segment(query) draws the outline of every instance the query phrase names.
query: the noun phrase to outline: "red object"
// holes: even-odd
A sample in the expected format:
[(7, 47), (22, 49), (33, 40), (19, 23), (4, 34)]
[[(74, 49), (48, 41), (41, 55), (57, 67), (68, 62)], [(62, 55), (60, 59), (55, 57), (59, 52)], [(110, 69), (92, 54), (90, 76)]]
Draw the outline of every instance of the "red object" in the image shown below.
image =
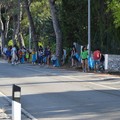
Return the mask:
[(99, 60), (100, 58), (100, 54), (101, 54), (99, 50), (96, 50), (95, 52), (94, 50), (93, 57), (94, 60)]

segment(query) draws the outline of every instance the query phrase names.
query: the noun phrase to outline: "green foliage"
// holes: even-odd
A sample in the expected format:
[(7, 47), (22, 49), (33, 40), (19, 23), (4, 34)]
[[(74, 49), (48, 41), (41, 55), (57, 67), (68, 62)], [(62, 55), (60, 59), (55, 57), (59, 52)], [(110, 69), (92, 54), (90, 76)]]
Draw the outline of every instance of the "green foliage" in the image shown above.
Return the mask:
[(44, 43), (44, 45), (48, 44), (50, 42), (54, 43), (53, 42), (54, 39), (55, 41), (55, 36), (53, 36), (54, 30), (53, 31), (52, 21), (50, 15), (50, 10), (48, 1), (42, 0), (39, 2), (33, 2), (31, 5), (31, 10), (34, 21), (35, 26), (36, 30), (37, 37), (38, 41), (42, 41), (40, 42)]
[[(120, 4), (119, 0), (91, 0), (91, 47), (93, 51), (96, 47), (102, 48), (100, 49), (105, 53), (116, 53), (120, 54)], [(82, 45), (87, 45), (88, 33), (87, 28), (88, 30), (88, 4), (87, 0), (56, 0), (56, 3), (57, 15), (60, 22), (63, 38), (63, 47), (65, 47), (69, 52), (72, 45), (74, 41)], [(53, 27), (48, 0), (31, 0), (30, 8), (34, 22), (36, 31), (37, 40), (45, 46), (50, 45), (52, 51), (55, 51), (56, 46), (55, 39), (55, 35)], [(0, 4), (2, 4), (2, 17), (5, 21), (7, 15), (10, 15), (10, 22), (8, 40), (12, 38), (14, 29), (13, 26), (16, 23), (13, 23), (13, 16), (18, 14), (18, 0), (0, 0)], [(28, 47), (29, 41), (29, 24), (28, 20), (27, 15), (24, 8), (24, 0), (21, 0), (23, 5), (23, 14), (21, 24), (21, 28), (26, 46)], [(7, 8), (6, 10), (4, 9)]]
[[(52, 44), (55, 43), (55, 37), (53, 28), (52, 23), (51, 17), (50, 16), (50, 12), (49, 5), (48, 1), (42, 0), (35, 0), (31, 3), (30, 8), (32, 15), (36, 31), (37, 40), (40, 42), (42, 42), (44, 45), (45, 46), (50, 43)], [(21, 24), (21, 30), (22, 30), (24, 34), (25, 43), (28, 47), (28, 41), (27, 43), (28, 39), (29, 30), (29, 24), (26, 12), (24, 12), (23, 13), (23, 18)], [(24, 11), (24, 9), (22, 10)]]
[[(64, 44), (66, 44), (68, 45), (69, 48), (71, 46), (73, 42), (78, 42), (80, 44), (87, 44), (87, 1), (85, 0), (83, 1), (79, 0), (63, 0), (62, 3), (62, 12), (61, 10), (62, 18), (62, 24), (63, 34)], [(69, 44), (66, 43), (71, 43)]]
[(43, 43), (42, 42), (38, 42), (38, 46), (42, 46), (43, 48)]
[[(106, 12), (108, 8), (107, 9), (107, 5), (106, 1), (102, 0), (91, 0), (91, 49), (93, 50), (97, 47), (98, 47), (105, 53), (115, 53), (120, 54), (120, 51), (117, 50), (120, 49), (120, 36), (119, 32), (120, 30), (114, 27), (113, 20), (115, 24), (116, 22), (116, 26), (119, 26), (119, 22), (120, 16), (118, 15), (120, 11), (120, 10), (118, 10), (119, 3), (120, 4), (118, 0), (113, 0), (118, 2), (117, 3), (113, 5), (116, 12), (114, 12), (114, 18), (116, 18), (118, 17), (119, 19), (115, 19), (115, 22), (114, 20), (111, 13)], [(88, 13), (87, 9), (88, 5), (87, 0), (62, 0), (61, 19), (64, 44), (64, 46), (71, 47), (72, 43), (75, 42), (79, 43), (81, 45), (87, 45), (88, 33), (87, 31), (88, 27), (88, 22), (87, 24), (88, 17)], [(111, 0), (107, 0), (109, 1)]]
[(13, 46), (13, 40), (9, 40), (8, 45), (9, 46)]
[(55, 44), (51, 44), (50, 48), (52, 53), (57, 53), (55, 52), (56, 48), (56, 44), (54, 43)]
[(29, 35), (25, 35), (23, 36), (24, 40), (24, 41), (26, 48), (29, 48)]
[(111, 0), (113, 1), (109, 1), (107, 2), (108, 6), (108, 10), (110, 11), (111, 9), (114, 19), (114, 23), (116, 27), (116, 28), (120, 27), (120, 1), (118, 0)]

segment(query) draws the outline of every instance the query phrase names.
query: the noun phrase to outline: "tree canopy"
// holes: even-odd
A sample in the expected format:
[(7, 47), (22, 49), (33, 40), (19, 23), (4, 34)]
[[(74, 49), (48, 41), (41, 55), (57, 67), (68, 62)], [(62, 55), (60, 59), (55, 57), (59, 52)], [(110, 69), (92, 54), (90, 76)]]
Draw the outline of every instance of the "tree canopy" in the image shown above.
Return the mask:
[[(0, 0), (0, 23), (1, 43), (2, 47), (6, 44), (8, 45), (9, 41), (13, 40), (13, 44), (17, 44), (19, 46), (24, 46), (29, 47), (30, 39), (31, 39), (31, 47), (37, 47), (39, 42), (44, 46), (50, 45), (52, 49), (57, 51), (57, 54), (61, 54), (63, 47), (67, 49), (72, 47), (74, 41), (81, 45), (88, 45), (88, 32), (87, 34), (88, 26), (88, 4), (87, 0), (8, 0)], [(91, 48), (92, 52), (97, 46), (105, 53), (111, 53), (120, 54), (120, 4), (119, 0), (91, 0)], [(30, 37), (31, 34), (31, 38)]]

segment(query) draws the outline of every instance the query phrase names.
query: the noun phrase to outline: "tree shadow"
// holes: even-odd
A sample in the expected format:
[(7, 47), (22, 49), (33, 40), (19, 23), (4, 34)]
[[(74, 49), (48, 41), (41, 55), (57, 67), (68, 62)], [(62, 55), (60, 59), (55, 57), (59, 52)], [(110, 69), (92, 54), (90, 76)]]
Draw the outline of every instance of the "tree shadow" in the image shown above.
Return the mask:
[[(98, 119), (103, 117), (103, 119), (107, 115), (111, 113), (115, 114), (116, 113), (120, 113), (120, 93), (116, 90), (91, 90), (87, 91), (75, 91), (61, 92), (49, 93), (37, 94), (23, 95), (21, 99), (21, 101), (23, 108), (24, 108), (35, 117), (39, 119), (46, 118), (52, 119), (52, 118), (56, 119), (61, 118), (65, 118), (68, 120), (71, 118), (74, 118), (71, 120), (75, 120), (77, 118), (80, 120), (83, 118), (85, 118), (81, 120), (90, 120), (88, 119), (94, 120), (92, 119), (98, 120)], [(114, 119), (115, 120), (119, 118), (117, 115), (113, 117)], [(110, 114), (109, 118), (111, 116)]]
[[(98, 120), (102, 118), (105, 118), (109, 120), (109, 118), (112, 119), (111, 117), (113, 117), (113, 120), (119, 120), (120, 118), (118, 114), (120, 114), (120, 92), (117, 90), (83, 90), (79, 91), (74, 91), (54, 92), (48, 92), (44, 93), (36, 94), (29, 93), (28, 95), (22, 95), (21, 98), (22, 107), (30, 113), (35, 117), (39, 119), (43, 119), (45, 118), (57, 120), (57, 119), (62, 120), (62, 119), (69, 120)], [(59, 76), (73, 76), (76, 78), (73, 80), (69, 80), (68, 78), (64, 78), (64, 79), (60, 81), (60, 79), (56, 81), (36, 81), (32, 82), (28, 81), (23, 81), (22, 83), (18, 82), (17, 85), (22, 86), (26, 86), (33, 85), (35, 89), (35, 85), (46, 85), (50, 84), (59, 83), (59, 85), (67, 83), (77, 83), (75, 84), (82, 82), (98, 82), (105, 81), (105, 80), (100, 80), (92, 74), (88, 74), (91, 76), (93, 75), (94, 80), (89, 80), (87, 79), (83, 80), (79, 80), (79, 76), (75, 76), (79, 74), (79, 72), (62, 70), (59, 69), (43, 68), (38, 67), (34, 66), (23, 66), (11, 66), (7, 67), (8, 65), (9, 64), (4, 64), (6, 65), (2, 66), (1, 65), (0, 76), (2, 78), (21, 78), (38, 77), (48, 77), (55, 76), (59, 78)], [(13, 85), (9, 83), (5, 84), (1, 84), (0, 86), (3, 87), (2, 90)], [(106, 82), (107, 81), (118, 80), (118, 78), (114, 78), (110, 79), (106, 79)], [(86, 73), (81, 73), (82, 77), (86, 75)], [(3, 69), (4, 66), (8, 69)], [(117, 114), (113, 116), (112, 116), (113, 114)]]

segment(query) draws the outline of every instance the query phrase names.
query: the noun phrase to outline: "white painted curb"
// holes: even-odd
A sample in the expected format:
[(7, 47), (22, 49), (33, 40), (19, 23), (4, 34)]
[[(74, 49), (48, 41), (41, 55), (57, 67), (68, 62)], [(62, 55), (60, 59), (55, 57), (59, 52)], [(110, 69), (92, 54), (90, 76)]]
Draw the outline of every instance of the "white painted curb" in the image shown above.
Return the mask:
[[(26, 115), (26, 116), (32, 120), (39, 120), (37, 119), (25, 110), (22, 108), (21, 109), (22, 113)], [(0, 93), (10, 104), (12, 104), (12, 100), (5, 95), (1, 92)]]

